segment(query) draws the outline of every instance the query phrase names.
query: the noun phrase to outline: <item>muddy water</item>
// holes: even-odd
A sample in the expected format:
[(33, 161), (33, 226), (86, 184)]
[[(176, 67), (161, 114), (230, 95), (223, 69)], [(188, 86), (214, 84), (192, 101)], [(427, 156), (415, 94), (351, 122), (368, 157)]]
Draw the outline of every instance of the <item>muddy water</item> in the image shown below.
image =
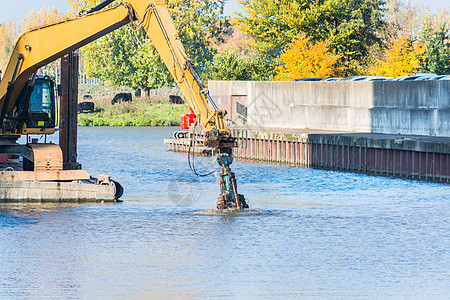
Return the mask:
[[(107, 173), (125, 186), (124, 202), (113, 205), (28, 205), (0, 207), (0, 298), (72, 298), (241, 298), (333, 298), (448, 299), (450, 282), (450, 187), (445, 185), (308, 169), (240, 162), (232, 164), (238, 179), (239, 191), (246, 196), (252, 209), (243, 213), (231, 212), (222, 213), (212, 210), (218, 191), (217, 177), (198, 179), (189, 171), (185, 154), (166, 152), (161, 139), (171, 136), (172, 128), (79, 128), (79, 160), (90, 174)], [(214, 163), (210, 158), (195, 158), (199, 173), (212, 170)]]

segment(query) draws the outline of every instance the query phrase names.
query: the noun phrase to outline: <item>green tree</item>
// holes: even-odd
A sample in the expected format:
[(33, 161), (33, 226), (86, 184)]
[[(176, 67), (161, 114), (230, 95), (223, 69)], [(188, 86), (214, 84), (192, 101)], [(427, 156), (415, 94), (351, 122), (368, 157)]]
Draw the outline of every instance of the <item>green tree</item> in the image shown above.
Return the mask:
[(276, 74), (274, 61), (269, 60), (265, 57), (261, 55), (260, 55), (255, 58), (251, 60), (250, 75), (250, 80), (259, 81), (263, 81), (272, 80), (275, 76)]
[[(136, 56), (139, 50), (139, 36), (144, 35), (137, 32), (138, 38), (135, 38), (133, 30), (129, 27), (123, 27), (94, 42), (83, 48), (84, 56), (84, 65), (87, 72), (90, 76), (102, 79), (107, 85), (118, 86), (129, 86), (135, 89), (140, 89), (146, 87), (139, 73), (138, 67), (134, 64)], [(138, 78), (141, 80), (136, 80)]]
[(209, 80), (251, 80), (256, 81), (267, 80), (271, 80), (275, 74), (273, 65), (266, 61), (261, 56), (251, 59), (242, 56), (233, 51), (224, 50), (217, 53), (214, 57), (213, 61), (207, 65), (205, 78)]
[(215, 53), (211, 48), (213, 42), (217, 43), (221, 43), (230, 24), (228, 18), (223, 17), (223, 12), (226, 0), (169, 0), (166, 1), (170, 13), (189, 58), (194, 64), (198, 72), (202, 73), (204, 67), (207, 61), (211, 61)]
[(213, 80), (250, 80), (249, 67), (249, 61), (232, 51), (225, 50), (216, 54), (213, 60), (207, 67), (208, 79)]
[(329, 40), (329, 45), (331, 50), (342, 56), (340, 63), (346, 67), (348, 73), (356, 72), (355, 65), (365, 60), (368, 55), (370, 46), (381, 42), (378, 33), (383, 26), (382, 16), (384, 0), (318, 0), (314, 1), (304, 0), (238, 0), (245, 12), (237, 15), (236, 21), (242, 30), (254, 37), (253, 47), (273, 59), (278, 58), (284, 48), (297, 36), (303, 35), (311, 39), (311, 42), (319, 42)]
[(437, 25), (437, 28), (433, 28), (432, 22), (426, 22), (425, 27), (421, 34), (422, 41), (424, 42), (425, 48), (425, 56), (420, 68), (420, 72), (442, 74), (450, 74), (450, 42), (449, 27), (447, 23), (442, 22)]
[(341, 61), (347, 75), (352, 75), (364, 73), (367, 64), (370, 60), (370, 49), (374, 46), (381, 45), (382, 41), (380, 36), (380, 32), (384, 27), (383, 15), (385, 2), (384, 0), (344, 0), (342, 7), (338, 7), (339, 14), (334, 15), (332, 29), (329, 36), (330, 42), (329, 47), (337, 54), (342, 55)]

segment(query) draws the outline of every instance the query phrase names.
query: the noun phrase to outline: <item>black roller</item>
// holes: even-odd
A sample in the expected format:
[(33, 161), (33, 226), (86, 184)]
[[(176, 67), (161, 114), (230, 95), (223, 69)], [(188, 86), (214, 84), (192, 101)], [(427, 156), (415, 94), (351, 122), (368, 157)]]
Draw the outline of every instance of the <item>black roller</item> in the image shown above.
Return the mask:
[(118, 199), (123, 195), (124, 190), (122, 186), (119, 182), (112, 180), (111, 181), (113, 182), (115, 189), (115, 200), (120, 202), (122, 201)]
[(87, 15), (88, 14), (98, 11), (102, 9), (114, 1), (116, 0), (106, 0), (104, 1), (87, 11)]

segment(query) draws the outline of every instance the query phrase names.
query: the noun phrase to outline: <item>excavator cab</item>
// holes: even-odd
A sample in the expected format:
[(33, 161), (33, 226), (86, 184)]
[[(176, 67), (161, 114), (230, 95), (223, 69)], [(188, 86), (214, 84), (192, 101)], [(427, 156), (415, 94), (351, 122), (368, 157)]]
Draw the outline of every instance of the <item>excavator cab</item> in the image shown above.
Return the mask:
[(55, 81), (54, 77), (46, 75), (47, 76), (34, 76), (28, 80), (27, 84), (23, 87), (12, 111), (7, 113), (4, 128), (4, 132), (10, 132), (21, 135), (31, 134), (54, 134), (57, 123), (56, 101), (55, 90)]
[(56, 111), (55, 82), (54, 77), (48, 76), (34, 76), (27, 81), (22, 89), (13, 108), (10, 110), (7, 109), (7, 105), (3, 105), (2, 110), (4, 119), (1, 125), (2, 133), (0, 137), (10, 140), (17, 140), (21, 135), (32, 134), (52, 134), (55, 132), (56, 120)]
[(55, 96), (55, 83), (54, 78), (47, 76), (36, 78), (34, 84), (34, 88), (29, 100), (28, 115), (26, 120), (26, 124), (27, 128), (54, 128), (55, 126), (56, 105)]

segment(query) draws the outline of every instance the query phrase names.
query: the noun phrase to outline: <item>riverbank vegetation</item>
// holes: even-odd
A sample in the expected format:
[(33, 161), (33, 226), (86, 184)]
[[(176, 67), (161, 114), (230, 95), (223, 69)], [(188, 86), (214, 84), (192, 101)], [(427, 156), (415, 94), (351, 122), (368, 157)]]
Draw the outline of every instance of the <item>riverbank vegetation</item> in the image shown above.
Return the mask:
[(173, 104), (166, 100), (160, 98), (138, 97), (134, 98), (132, 102), (124, 102), (111, 105), (111, 97), (91, 100), (95, 103), (95, 109), (94, 113), (78, 113), (78, 124), (81, 126), (175, 126), (180, 125), (180, 118), (182, 114), (190, 113), (188, 104)]

